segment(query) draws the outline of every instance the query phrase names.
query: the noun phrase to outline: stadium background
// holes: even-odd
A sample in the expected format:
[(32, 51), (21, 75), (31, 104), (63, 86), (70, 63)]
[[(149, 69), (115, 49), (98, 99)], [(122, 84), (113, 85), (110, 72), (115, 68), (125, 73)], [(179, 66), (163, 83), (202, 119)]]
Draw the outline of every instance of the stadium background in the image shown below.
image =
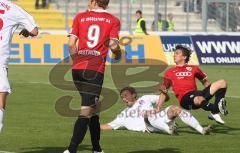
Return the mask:
[[(178, 44), (185, 44), (194, 50), (193, 57), (190, 63), (201, 67), (208, 75), (210, 81), (221, 79), (226, 79), (229, 83), (227, 98), (230, 114), (224, 118), (226, 125), (221, 126), (207, 119), (207, 114), (200, 110), (193, 113), (203, 125), (212, 124), (217, 128), (211, 136), (202, 136), (180, 123), (179, 136), (170, 136), (162, 134), (149, 134), (121, 131), (102, 132), (102, 142), (105, 152), (118, 153), (201, 153), (238, 153), (240, 149), (238, 142), (240, 136), (239, 107), (240, 57), (240, 17), (240, 0), (120, 0), (111, 0), (109, 11), (121, 19), (121, 38), (131, 40), (131, 44), (121, 47), (128, 53), (120, 61), (114, 62), (108, 57), (104, 88), (112, 91), (110, 96), (115, 100), (108, 99), (106, 108), (101, 115), (101, 123), (110, 122), (123, 107), (117, 95), (119, 88), (125, 85), (122, 80), (132, 79), (131, 75), (138, 74), (141, 79), (126, 85), (133, 85), (140, 91), (140, 95), (157, 93), (157, 86), (161, 79), (162, 73), (168, 65), (173, 65), (172, 56), (174, 47)], [(64, 82), (52, 83), (51, 78), (58, 78), (62, 73), (52, 74), (58, 62), (69, 70), (71, 61), (68, 59), (67, 34), (70, 29), (73, 18), (77, 12), (85, 11), (87, 4), (86, 0), (51, 0), (47, 8), (41, 9), (35, 9), (33, 0), (15, 0), (14, 2), (32, 14), (40, 28), (40, 35), (35, 38), (20, 38), (17, 33), (13, 39), (11, 49), (11, 64), (9, 70), (10, 81), (14, 92), (9, 97), (4, 130), (0, 137), (0, 151), (32, 153), (57, 153), (63, 151), (69, 140), (74, 121), (73, 112), (77, 112), (79, 105), (79, 95), (67, 87), (58, 87), (58, 83), (64, 86)], [(150, 30), (152, 22), (157, 16), (157, 12), (161, 12), (165, 21), (167, 13), (173, 13), (176, 32), (171, 32)], [(146, 20), (149, 36), (137, 36), (133, 34), (136, 23), (135, 13), (136, 9), (141, 9)], [(160, 61), (159, 80), (148, 78), (155, 72), (149, 71), (141, 77), (141, 72), (156, 64), (155, 61)], [(57, 105), (62, 96), (73, 96), (70, 113), (64, 113), (69, 105), (63, 105), (62, 110)], [(90, 139), (88, 135), (79, 152), (90, 152)], [(118, 71), (126, 71), (125, 79), (118, 78)], [(68, 80), (72, 80), (69, 71), (62, 77)], [(172, 99), (168, 104), (177, 104), (175, 97), (170, 93)], [(122, 64), (133, 69), (121, 69)], [(120, 64), (120, 67), (113, 67)]]

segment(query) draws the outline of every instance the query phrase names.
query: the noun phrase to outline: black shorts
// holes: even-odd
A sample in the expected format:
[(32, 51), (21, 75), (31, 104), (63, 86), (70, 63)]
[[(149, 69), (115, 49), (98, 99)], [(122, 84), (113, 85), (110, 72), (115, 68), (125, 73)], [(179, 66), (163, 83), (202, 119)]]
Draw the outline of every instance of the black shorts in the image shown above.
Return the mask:
[(194, 103), (194, 98), (197, 96), (203, 96), (208, 102), (212, 97), (212, 95), (210, 95), (210, 86), (212, 85), (209, 85), (209, 86), (202, 90), (197, 90), (191, 91), (184, 95), (182, 98), (180, 104), (182, 108), (183, 106), (183, 108), (188, 110), (195, 109), (199, 109), (200, 107), (201, 106), (196, 106)]
[(105, 76), (101, 73), (95, 71), (89, 70), (77, 70), (73, 69), (72, 71), (72, 75), (74, 83), (82, 98), (82, 106), (96, 106), (94, 105), (98, 102), (99, 98), (102, 88), (104, 77)]

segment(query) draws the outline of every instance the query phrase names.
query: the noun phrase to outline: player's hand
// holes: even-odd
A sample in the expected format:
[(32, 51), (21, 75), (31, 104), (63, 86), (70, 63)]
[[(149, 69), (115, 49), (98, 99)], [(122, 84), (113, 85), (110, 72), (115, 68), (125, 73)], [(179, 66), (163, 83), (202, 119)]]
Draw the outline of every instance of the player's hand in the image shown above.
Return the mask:
[(121, 59), (122, 55), (122, 52), (120, 51), (118, 52), (114, 52), (114, 59), (117, 60)]
[(29, 37), (30, 36), (30, 32), (28, 30), (24, 29), (18, 34), (24, 36), (25, 37)]
[(154, 113), (159, 113), (160, 112), (160, 108), (156, 108), (154, 111), (156, 112)]

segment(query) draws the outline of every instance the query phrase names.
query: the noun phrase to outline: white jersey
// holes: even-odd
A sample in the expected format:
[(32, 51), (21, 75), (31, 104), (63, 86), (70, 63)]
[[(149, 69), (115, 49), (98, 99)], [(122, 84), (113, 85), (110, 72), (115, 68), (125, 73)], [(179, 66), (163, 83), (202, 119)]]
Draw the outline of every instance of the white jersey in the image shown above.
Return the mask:
[(8, 67), (8, 63), (10, 58), (10, 48), (12, 37), (14, 33), (14, 32), (20, 25), (22, 26), (30, 32), (37, 26), (32, 16), (22, 9), (14, 4), (6, 0), (0, 0), (0, 67)]
[(121, 113), (117, 115), (117, 116), (112, 122), (108, 123), (114, 130), (119, 129), (125, 129), (133, 131), (140, 131), (145, 132), (146, 130), (146, 125), (144, 121), (144, 115), (147, 109), (148, 110), (154, 110), (154, 105), (156, 105), (157, 104), (159, 99), (159, 95), (146, 95), (141, 97), (140, 97), (132, 107), (125, 108)]

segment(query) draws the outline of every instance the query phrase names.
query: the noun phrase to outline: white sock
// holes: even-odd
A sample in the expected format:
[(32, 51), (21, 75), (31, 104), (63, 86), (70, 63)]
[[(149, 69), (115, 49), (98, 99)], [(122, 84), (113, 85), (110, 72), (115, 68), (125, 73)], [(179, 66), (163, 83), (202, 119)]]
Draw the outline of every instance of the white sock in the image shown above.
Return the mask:
[(171, 132), (169, 125), (164, 122), (161, 122), (160, 125), (159, 124), (156, 128), (160, 129), (160, 130), (169, 134), (172, 134), (172, 130)]
[(159, 129), (164, 131), (165, 132), (169, 134), (172, 134), (172, 130), (171, 132), (169, 125), (167, 123), (163, 122), (162, 122), (160, 127), (159, 125)]
[(188, 112), (184, 110), (182, 110), (180, 115), (179, 116), (179, 117), (183, 122), (196, 130), (200, 133), (202, 134), (203, 130), (203, 128), (194, 116), (193, 116)]
[(0, 133), (3, 125), (3, 124), (4, 110), (5, 109), (0, 108)]
[(154, 127), (160, 130), (169, 134), (171, 134), (172, 133), (170, 128), (168, 124), (160, 120), (153, 120), (155, 121), (150, 121), (150, 124)]
[(0, 124), (3, 124), (4, 111), (4, 109), (0, 108)]

